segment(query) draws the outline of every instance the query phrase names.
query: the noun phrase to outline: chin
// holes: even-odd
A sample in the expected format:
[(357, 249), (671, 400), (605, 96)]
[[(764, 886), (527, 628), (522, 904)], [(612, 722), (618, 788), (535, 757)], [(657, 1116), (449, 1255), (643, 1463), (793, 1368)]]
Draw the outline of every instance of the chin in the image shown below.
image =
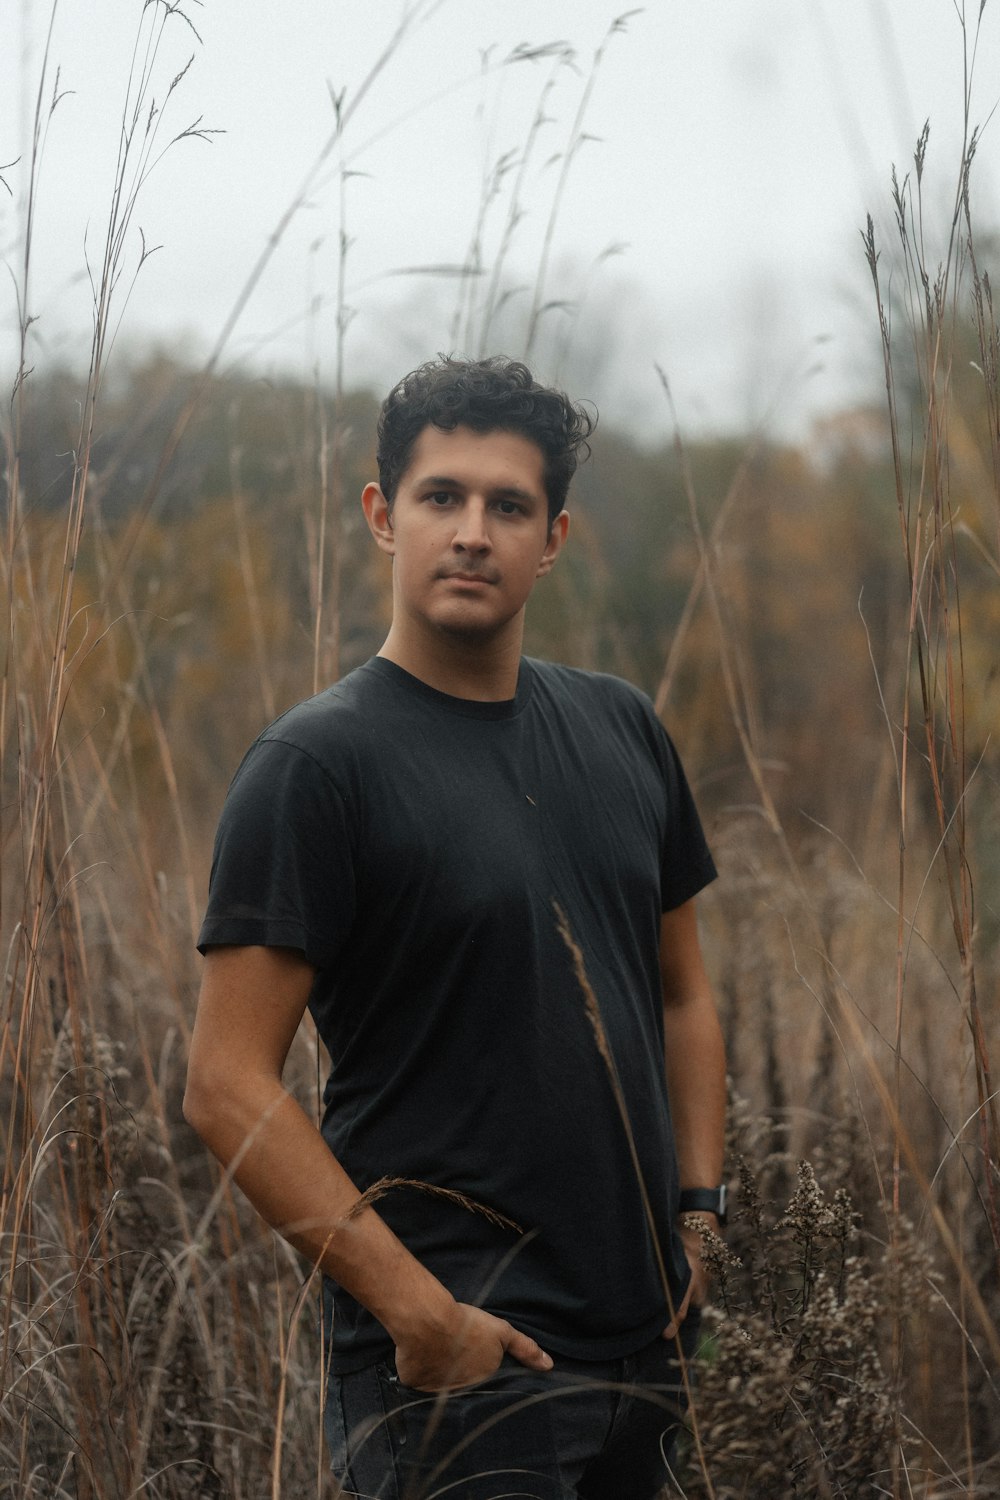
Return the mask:
[(441, 636), (465, 642), (479, 642), (488, 641), (502, 633), (508, 622), (484, 619), (473, 615), (456, 615), (435, 620), (435, 627)]
[(443, 637), (457, 642), (474, 644), (489, 642), (501, 633), (502, 627), (481, 624), (474, 622), (448, 622), (438, 626), (439, 634)]

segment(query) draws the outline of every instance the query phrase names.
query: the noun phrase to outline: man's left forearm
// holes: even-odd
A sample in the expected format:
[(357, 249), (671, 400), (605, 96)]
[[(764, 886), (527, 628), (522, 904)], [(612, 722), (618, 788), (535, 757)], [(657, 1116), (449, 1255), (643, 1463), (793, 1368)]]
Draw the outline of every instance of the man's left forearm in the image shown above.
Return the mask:
[(724, 1043), (712, 989), (701, 952), (695, 903), (694, 899), (662, 916), (660, 954), (662, 985), (665, 1065), (677, 1153), (681, 1188), (715, 1188), (721, 1183), (723, 1169), (726, 1101), (726, 1072)]
[(681, 1188), (715, 1188), (722, 1180), (724, 1156), (726, 1094), (725, 1050), (717, 1012), (709, 990), (664, 1005), (665, 1061)]
[[(724, 1044), (715, 1005), (708, 987), (664, 1005), (665, 1062), (681, 1188), (717, 1188), (723, 1179), (726, 1089)], [(708, 1293), (708, 1277), (701, 1253), (701, 1239), (696, 1227), (683, 1223), (689, 1216), (683, 1213), (680, 1234), (691, 1270), (691, 1281), (683, 1304), (671, 1318), (665, 1336), (674, 1337), (690, 1305), (701, 1306)], [(717, 1233), (720, 1227), (716, 1214), (699, 1210), (696, 1216)]]

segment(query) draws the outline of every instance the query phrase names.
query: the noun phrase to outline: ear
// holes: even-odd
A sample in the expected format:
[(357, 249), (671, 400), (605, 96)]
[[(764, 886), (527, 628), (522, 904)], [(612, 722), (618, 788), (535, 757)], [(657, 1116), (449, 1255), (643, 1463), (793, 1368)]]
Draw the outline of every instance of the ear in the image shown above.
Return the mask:
[(550, 572), (567, 538), (570, 522), (570, 517), (567, 511), (563, 510), (553, 520), (543, 554), (536, 573), (536, 578), (540, 578)]
[(361, 501), (367, 524), (379, 548), (390, 556), (395, 553), (395, 538), (392, 525), (389, 505), (379, 485), (370, 481), (363, 489)]

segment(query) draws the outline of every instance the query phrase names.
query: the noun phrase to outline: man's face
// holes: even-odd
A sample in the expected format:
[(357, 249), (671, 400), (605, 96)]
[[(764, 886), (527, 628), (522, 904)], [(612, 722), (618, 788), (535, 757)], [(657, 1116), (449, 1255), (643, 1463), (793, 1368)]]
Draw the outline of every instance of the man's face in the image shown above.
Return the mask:
[(378, 486), (368, 485), (362, 501), (379, 547), (394, 557), (394, 627), (410, 627), (469, 639), (493, 640), (508, 629), (519, 629), (522, 611), (536, 580), (549, 571), (566, 535), (568, 519), (564, 511), (549, 528), (543, 452), (531, 440), (507, 431), (476, 432), (462, 425), (449, 432), (428, 425), (418, 438), (409, 464), (399, 483), (390, 514)]

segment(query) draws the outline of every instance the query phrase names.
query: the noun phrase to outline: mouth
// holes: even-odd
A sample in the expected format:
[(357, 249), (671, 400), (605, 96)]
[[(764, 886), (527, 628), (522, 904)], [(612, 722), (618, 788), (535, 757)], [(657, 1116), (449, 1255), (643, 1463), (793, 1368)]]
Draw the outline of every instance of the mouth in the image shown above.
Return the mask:
[(480, 572), (458, 571), (450, 571), (439, 575), (443, 580), (467, 586), (492, 586), (498, 581), (496, 577)]

